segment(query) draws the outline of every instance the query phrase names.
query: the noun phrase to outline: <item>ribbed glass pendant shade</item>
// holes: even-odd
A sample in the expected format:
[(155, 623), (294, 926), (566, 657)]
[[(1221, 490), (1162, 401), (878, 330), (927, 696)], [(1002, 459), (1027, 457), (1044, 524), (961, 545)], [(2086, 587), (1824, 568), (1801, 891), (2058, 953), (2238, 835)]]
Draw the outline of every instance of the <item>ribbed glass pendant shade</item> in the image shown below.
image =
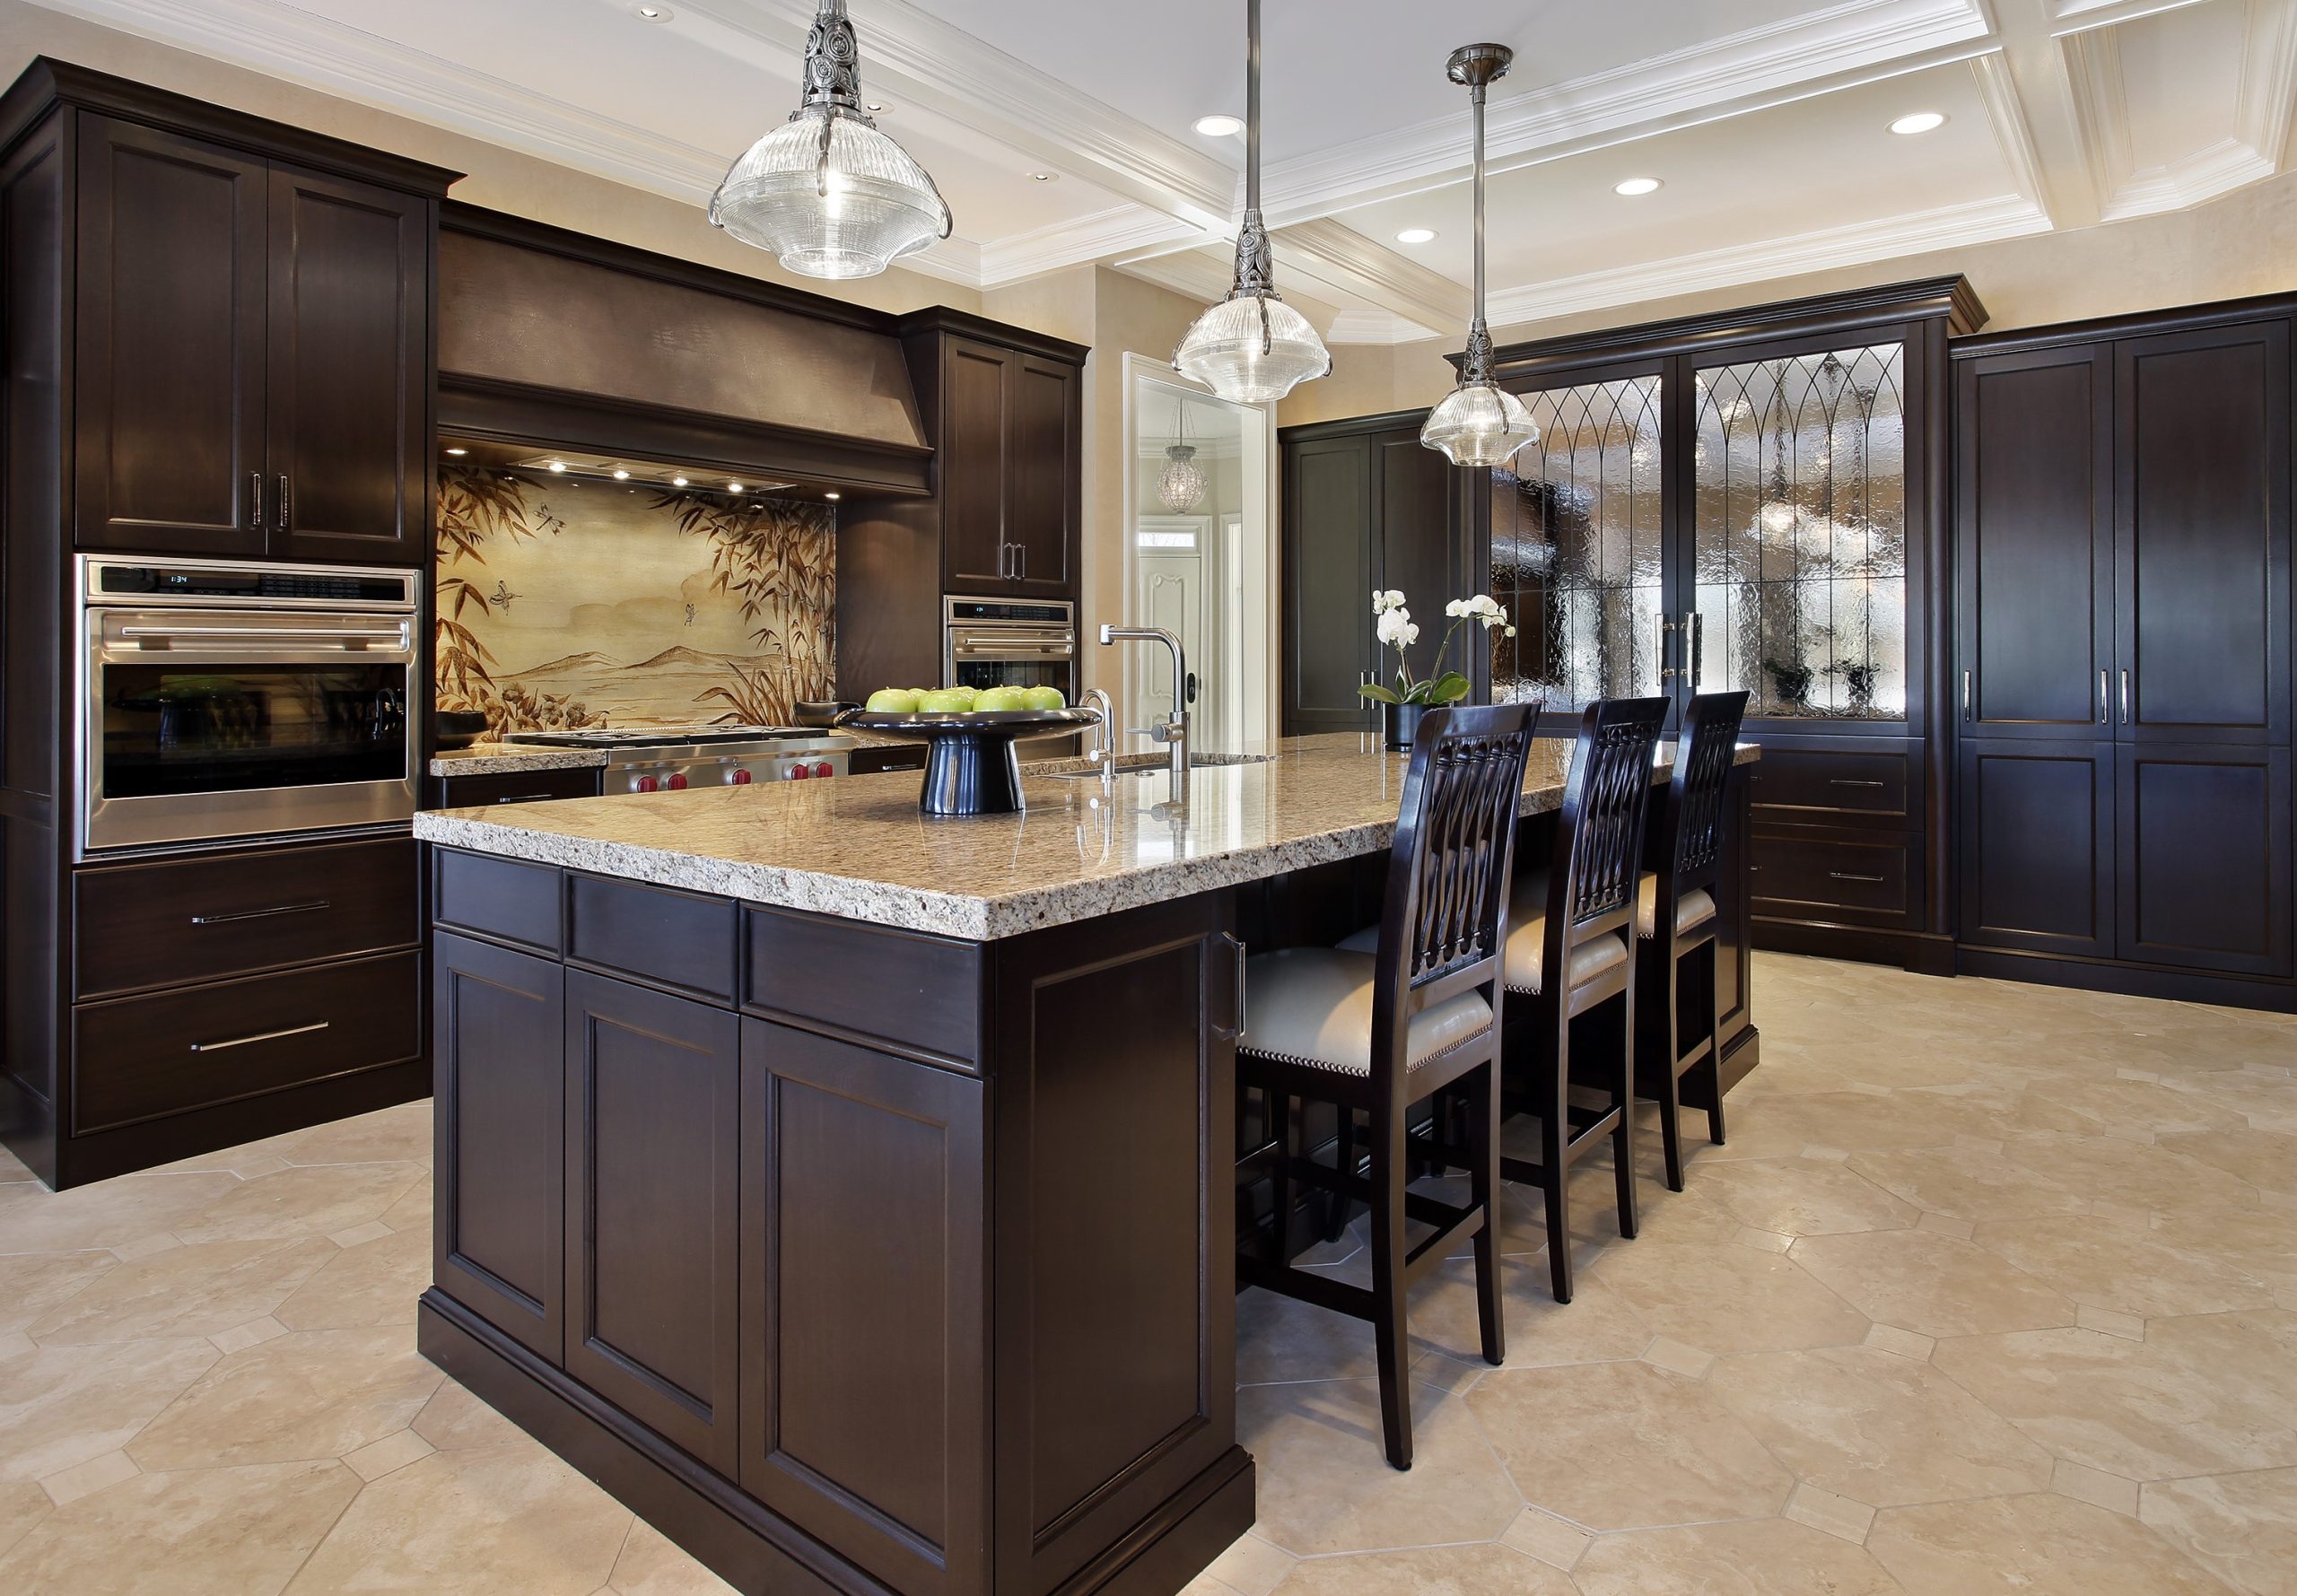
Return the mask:
[(869, 275), (950, 234), (952, 215), (926, 171), (860, 109), (857, 47), (843, 0), (822, 0), (807, 46), (804, 102), (787, 122), (767, 133), (734, 162), (712, 200), (709, 219), (738, 240), (774, 253), (787, 270), (809, 276), (840, 279)]
[(1332, 362), (1327, 349), (1306, 317), (1270, 292), (1234, 291), (1229, 298), (1206, 310), (1186, 333), (1172, 362), (1177, 370), (1211, 388), (1223, 399), (1255, 405), (1282, 399), (1299, 382), (1328, 374)]
[(1422, 445), (1442, 450), (1455, 465), (1483, 467), (1504, 466), (1517, 451), (1538, 440), (1540, 432), (1529, 411), (1515, 396), (1487, 380), (1462, 383), (1432, 410), (1419, 435)]

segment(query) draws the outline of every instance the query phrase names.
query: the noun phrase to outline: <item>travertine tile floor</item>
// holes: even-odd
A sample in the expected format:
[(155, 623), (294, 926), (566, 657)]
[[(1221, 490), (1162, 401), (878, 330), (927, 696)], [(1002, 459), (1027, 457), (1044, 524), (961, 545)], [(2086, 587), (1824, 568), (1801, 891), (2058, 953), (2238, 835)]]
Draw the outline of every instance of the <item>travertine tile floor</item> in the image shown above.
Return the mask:
[[(1240, 1303), (1241, 1437), (1260, 1461), (1260, 1521), (1190, 1596), (1901, 1596), (2297, 1594), (2297, 1020), (1764, 955), (1756, 964), (1765, 1064), (1731, 1101), (1732, 1144), (1699, 1147), (1683, 1195), (1646, 1181), (1644, 1235), (1615, 1239), (1607, 1169), (1582, 1169), (1580, 1291), (1568, 1308), (1547, 1299), (1537, 1201), (1516, 1195), (1509, 1225), (1509, 1365), (1492, 1371), (1475, 1356), (1472, 1294), (1456, 1262), (1414, 1296), (1418, 1467), (1400, 1476), (1382, 1461), (1367, 1328), (1254, 1292)], [(11, 1596), (392, 1592), (676, 1596), (724, 1587), (610, 1500), (415, 1355), (412, 1306), (428, 1275), (428, 1110), (416, 1104), (56, 1197), (0, 1166), (0, 1590)], [(1355, 1237), (1322, 1250), (1320, 1268), (1361, 1273)]]

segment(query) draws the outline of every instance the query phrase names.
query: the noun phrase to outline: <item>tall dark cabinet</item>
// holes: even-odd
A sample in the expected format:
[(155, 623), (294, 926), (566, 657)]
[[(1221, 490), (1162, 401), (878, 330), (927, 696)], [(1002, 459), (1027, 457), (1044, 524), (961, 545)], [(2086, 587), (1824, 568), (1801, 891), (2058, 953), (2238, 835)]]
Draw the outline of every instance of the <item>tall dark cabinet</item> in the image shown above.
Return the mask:
[(1955, 350), (1960, 963), (1972, 971), (2271, 1007), (2293, 1007), (2291, 751), (2292, 650), (2292, 332), (2297, 303), (2287, 297), (1968, 340)]
[(1284, 501), (1282, 721), (1285, 735), (1360, 729), (1375, 723), (1357, 689), (1368, 675), (1393, 676), (1395, 658), (1375, 641), (1369, 599), (1374, 588), (1402, 590), (1423, 625), (1422, 650), (1432, 653), (1445, 603), (1472, 590), (1475, 565), (1467, 540), (1461, 473), (1419, 440), (1426, 412), (1409, 412), (1283, 429), (1279, 433)]

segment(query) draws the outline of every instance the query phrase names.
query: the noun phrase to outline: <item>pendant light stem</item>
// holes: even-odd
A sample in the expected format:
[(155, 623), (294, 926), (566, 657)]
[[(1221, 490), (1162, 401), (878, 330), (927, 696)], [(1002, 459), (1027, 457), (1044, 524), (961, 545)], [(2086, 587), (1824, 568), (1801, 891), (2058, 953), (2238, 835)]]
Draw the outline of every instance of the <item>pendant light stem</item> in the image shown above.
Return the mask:
[(1261, 0), (1247, 0), (1248, 23), (1247, 85), (1247, 163), (1245, 178), (1245, 209), (1248, 216), (1256, 217), (1261, 208), (1260, 176), (1261, 156)]

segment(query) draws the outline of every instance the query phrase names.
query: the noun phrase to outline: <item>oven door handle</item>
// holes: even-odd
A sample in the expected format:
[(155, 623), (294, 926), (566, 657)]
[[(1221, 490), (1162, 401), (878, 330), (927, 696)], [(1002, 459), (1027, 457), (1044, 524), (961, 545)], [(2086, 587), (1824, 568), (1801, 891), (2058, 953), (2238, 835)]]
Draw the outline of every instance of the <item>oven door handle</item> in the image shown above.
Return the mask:
[(1023, 661), (1044, 659), (1068, 659), (1075, 658), (1075, 645), (1070, 641), (996, 641), (956, 642), (951, 645), (952, 655), (956, 658)]
[(266, 628), (223, 626), (122, 626), (117, 634), (124, 639), (188, 637), (233, 639), (354, 640), (373, 637), (403, 638), (409, 634), (407, 624), (386, 627), (331, 628)]

